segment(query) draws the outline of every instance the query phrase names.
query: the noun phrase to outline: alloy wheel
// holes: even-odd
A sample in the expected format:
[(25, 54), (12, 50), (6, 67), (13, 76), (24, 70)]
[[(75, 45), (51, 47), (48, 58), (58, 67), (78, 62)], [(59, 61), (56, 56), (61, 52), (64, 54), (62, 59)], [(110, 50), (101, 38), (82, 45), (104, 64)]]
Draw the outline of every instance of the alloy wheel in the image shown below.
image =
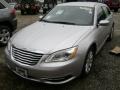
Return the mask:
[(91, 69), (93, 63), (94, 57), (93, 51), (89, 51), (86, 59), (85, 70), (86, 73), (88, 73), (92, 70)]
[(10, 33), (8, 29), (6, 28), (2, 28), (0, 31), (0, 43), (4, 44), (8, 44), (7, 43), (10, 38)]

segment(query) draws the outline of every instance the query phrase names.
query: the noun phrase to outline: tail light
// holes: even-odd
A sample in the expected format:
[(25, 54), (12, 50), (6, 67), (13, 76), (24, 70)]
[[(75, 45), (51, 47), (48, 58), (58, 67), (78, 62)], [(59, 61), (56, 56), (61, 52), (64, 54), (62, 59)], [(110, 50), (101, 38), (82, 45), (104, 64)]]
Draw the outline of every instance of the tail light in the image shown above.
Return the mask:
[(11, 9), (11, 13), (10, 11), (11, 15), (16, 16), (16, 10), (15, 9)]

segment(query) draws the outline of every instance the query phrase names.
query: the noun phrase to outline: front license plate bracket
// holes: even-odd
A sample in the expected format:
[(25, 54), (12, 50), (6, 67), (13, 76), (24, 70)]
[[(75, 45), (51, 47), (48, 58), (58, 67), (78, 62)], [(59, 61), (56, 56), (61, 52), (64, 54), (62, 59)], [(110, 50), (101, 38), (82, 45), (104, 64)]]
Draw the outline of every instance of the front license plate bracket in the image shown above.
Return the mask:
[(22, 68), (16, 67), (16, 73), (24, 77), (27, 77), (27, 70)]

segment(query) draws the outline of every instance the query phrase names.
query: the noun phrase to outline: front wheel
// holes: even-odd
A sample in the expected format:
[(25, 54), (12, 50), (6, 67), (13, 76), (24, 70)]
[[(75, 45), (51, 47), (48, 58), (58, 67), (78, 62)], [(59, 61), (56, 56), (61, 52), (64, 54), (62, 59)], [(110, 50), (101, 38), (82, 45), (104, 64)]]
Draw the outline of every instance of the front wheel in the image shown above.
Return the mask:
[(8, 42), (12, 34), (10, 31), (10, 28), (7, 26), (2, 26), (4, 25), (0, 26), (0, 46), (4, 46), (7, 45)]
[(94, 55), (95, 55), (94, 51), (91, 47), (88, 51), (88, 52), (85, 59), (84, 66), (83, 64), (82, 76), (86, 76), (90, 73), (93, 63), (94, 59)]

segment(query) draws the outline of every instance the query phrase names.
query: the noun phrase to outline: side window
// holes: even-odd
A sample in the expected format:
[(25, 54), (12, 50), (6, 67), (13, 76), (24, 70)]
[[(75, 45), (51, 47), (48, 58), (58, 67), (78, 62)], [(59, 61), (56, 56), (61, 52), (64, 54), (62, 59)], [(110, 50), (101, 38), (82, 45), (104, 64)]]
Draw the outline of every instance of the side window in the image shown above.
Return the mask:
[(4, 9), (5, 7), (0, 1), (0, 9)]
[(110, 11), (107, 7), (103, 6), (105, 7), (102, 7), (108, 17), (111, 13)]
[(101, 6), (98, 10), (97, 17), (97, 23), (99, 23), (99, 21), (104, 20), (108, 17), (107, 16), (105, 12), (102, 8)]
[(111, 12), (109, 8), (107, 6), (106, 8), (109, 16), (111, 13)]

